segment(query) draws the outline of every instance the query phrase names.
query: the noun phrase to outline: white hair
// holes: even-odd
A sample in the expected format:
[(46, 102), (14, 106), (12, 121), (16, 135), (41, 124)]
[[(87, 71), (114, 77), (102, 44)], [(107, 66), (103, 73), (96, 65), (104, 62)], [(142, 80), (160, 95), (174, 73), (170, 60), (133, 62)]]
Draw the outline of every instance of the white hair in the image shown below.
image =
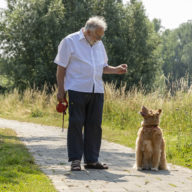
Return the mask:
[(105, 31), (107, 29), (107, 25), (105, 20), (104, 17), (98, 16), (94, 16), (90, 18), (89, 18), (86, 23), (85, 26), (85, 31), (89, 30), (93, 31), (98, 28), (101, 28)]

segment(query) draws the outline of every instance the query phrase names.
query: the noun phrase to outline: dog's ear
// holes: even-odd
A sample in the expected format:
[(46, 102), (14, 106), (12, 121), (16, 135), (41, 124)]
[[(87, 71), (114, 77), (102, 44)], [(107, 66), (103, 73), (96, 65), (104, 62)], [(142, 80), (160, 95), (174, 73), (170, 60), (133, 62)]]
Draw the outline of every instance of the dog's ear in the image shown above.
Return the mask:
[(161, 114), (162, 110), (163, 109), (158, 109), (159, 116)]
[(148, 109), (144, 106), (143, 105), (141, 111), (144, 113), (148, 113)]
[(144, 117), (145, 116), (148, 114), (148, 109), (144, 106), (142, 106), (140, 114)]

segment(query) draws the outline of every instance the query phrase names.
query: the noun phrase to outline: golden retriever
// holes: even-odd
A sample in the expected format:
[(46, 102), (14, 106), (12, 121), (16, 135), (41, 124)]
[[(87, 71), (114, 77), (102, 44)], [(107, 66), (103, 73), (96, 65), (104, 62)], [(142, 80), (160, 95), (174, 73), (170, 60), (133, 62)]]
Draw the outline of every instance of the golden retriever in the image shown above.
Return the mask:
[(160, 113), (161, 115), (162, 110), (160, 109), (155, 111), (151, 110), (149, 110), (145, 107), (143, 106), (140, 113), (144, 119), (142, 123), (142, 127), (140, 128), (138, 132), (138, 136), (136, 142), (136, 166), (137, 170), (151, 170), (155, 171), (162, 170), (167, 170), (166, 156), (165, 149), (165, 144), (163, 136), (162, 131), (158, 125), (159, 125)]

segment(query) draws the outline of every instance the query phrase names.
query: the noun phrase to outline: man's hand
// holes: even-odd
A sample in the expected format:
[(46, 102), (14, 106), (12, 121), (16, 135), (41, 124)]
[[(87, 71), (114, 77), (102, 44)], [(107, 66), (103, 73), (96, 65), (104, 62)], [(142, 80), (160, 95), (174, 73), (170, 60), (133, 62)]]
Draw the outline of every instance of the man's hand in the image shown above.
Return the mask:
[(127, 71), (127, 64), (122, 64), (116, 67), (116, 74), (125, 74)]
[(64, 100), (65, 98), (66, 100), (66, 92), (60, 92), (58, 91), (57, 95), (57, 99), (59, 102), (63, 102)]
[(122, 64), (120, 65), (115, 67), (113, 66), (109, 66), (109, 65), (103, 68), (103, 73), (106, 74), (125, 74), (127, 71), (127, 64)]

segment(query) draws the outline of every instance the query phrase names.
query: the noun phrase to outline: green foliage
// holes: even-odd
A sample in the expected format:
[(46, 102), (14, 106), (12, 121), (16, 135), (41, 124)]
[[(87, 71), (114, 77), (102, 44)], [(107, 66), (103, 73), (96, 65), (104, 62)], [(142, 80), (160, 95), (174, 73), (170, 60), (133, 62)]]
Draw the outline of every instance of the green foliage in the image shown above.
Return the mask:
[(158, 32), (159, 32), (162, 26), (161, 25), (161, 20), (156, 18), (154, 20), (153, 18), (153, 22), (152, 20), (154, 27), (155, 31)]
[(0, 37), (1, 44), (1, 48), (4, 52), (4, 56), (6, 59), (3, 64), (2, 69), (7, 76), (14, 81), (14, 86), (23, 89), (34, 84), (38, 87), (41, 89), (46, 81), (49, 85), (55, 83), (55, 77), (53, 73), (56, 67), (53, 63), (53, 59), (55, 55), (59, 41), (62, 37), (62, 28), (64, 24), (64, 20), (63, 20), (65, 11), (61, 0), (39, 0), (41, 1), (32, 0), (24, 1), (21, 0), (17, 1), (8, 1), (8, 5), (9, 9), (4, 11), (0, 26), (1, 30)]
[(22, 90), (26, 88), (35, 86), (42, 89), (45, 81), (49, 87), (53, 86), (56, 82), (55, 74), (56, 70), (56, 66), (53, 62), (57, 52), (57, 47), (62, 38), (69, 34), (79, 30), (84, 26), (86, 21), (90, 16), (97, 15), (104, 16), (108, 25), (108, 29), (103, 40), (106, 47), (109, 58), (109, 64), (115, 66), (124, 63), (128, 63), (128, 73), (123, 76), (104, 76), (104, 80), (111, 81), (116, 81), (118, 86), (123, 82), (130, 88), (136, 85), (142, 84), (148, 90), (152, 88), (154, 80), (160, 73), (161, 64), (159, 58), (158, 46), (159, 44), (159, 36), (154, 30), (153, 24), (146, 17), (144, 8), (141, 2), (137, 1), (132, 1), (128, 5), (123, 5), (121, 0), (105, 0), (101, 1), (89, 0), (86, 1), (82, 0), (29, 0), (25, 1), (21, 0), (8, 0), (8, 9), (1, 13), (0, 33), (1, 49), (3, 49), (3, 56), (4, 60), (0, 63), (1, 72), (9, 78), (14, 83), (13, 86)]
[(163, 66), (163, 70), (166, 77), (169, 78), (169, 81), (171, 84), (168, 84), (169, 88), (173, 88), (172, 87), (172, 83), (186, 76), (187, 75), (189, 86), (191, 85), (192, 64), (192, 57), (191, 53), (192, 49), (192, 22), (190, 21), (188, 22), (183, 24), (178, 28), (172, 31), (168, 30), (165, 31), (162, 36), (162, 50)]
[(109, 58), (109, 64), (115, 65), (115, 66), (121, 63), (128, 63), (128, 74), (121, 76), (116, 75), (112, 76), (105, 76), (104, 79), (117, 82), (117, 85), (120, 86), (121, 82), (125, 82), (128, 88), (141, 85), (147, 90), (151, 90), (156, 76), (160, 74), (161, 64), (159, 57), (160, 57), (160, 52), (158, 49), (160, 42), (160, 38), (154, 30), (154, 26), (150, 22), (145, 14), (144, 8), (141, 2), (133, 1), (125, 6), (123, 6), (120, 4), (111, 5), (110, 8), (113, 16), (110, 15), (109, 17), (105, 16), (105, 18), (108, 18), (109, 28), (106, 33), (106, 47), (108, 52)]
[(34, 117), (43, 117), (43, 114), (39, 109), (35, 109), (31, 112), (31, 116)]

